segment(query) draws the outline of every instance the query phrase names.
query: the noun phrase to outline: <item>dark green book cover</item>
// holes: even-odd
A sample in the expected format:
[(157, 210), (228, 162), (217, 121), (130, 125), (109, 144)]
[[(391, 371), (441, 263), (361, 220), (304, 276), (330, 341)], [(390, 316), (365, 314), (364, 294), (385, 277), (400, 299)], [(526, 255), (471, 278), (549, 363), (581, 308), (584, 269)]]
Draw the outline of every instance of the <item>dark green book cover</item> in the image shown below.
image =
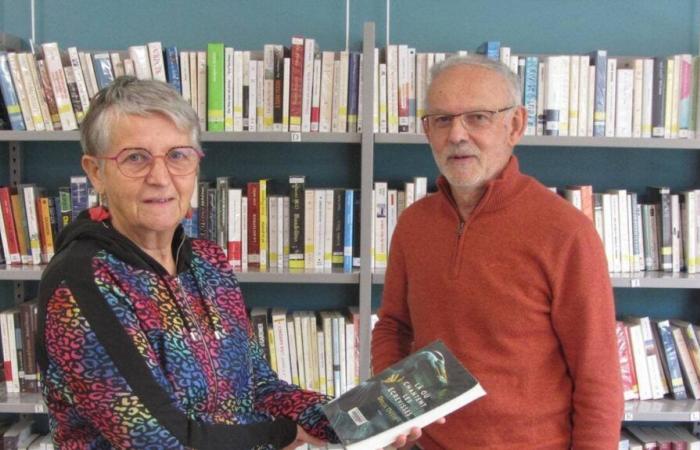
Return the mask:
[(436, 341), (412, 354), (332, 401), (323, 406), (323, 410), (346, 449), (380, 448), (392, 443), (398, 435), (405, 434), (413, 427), (423, 427), (484, 395), (485, 391), (478, 382), (441, 341)]

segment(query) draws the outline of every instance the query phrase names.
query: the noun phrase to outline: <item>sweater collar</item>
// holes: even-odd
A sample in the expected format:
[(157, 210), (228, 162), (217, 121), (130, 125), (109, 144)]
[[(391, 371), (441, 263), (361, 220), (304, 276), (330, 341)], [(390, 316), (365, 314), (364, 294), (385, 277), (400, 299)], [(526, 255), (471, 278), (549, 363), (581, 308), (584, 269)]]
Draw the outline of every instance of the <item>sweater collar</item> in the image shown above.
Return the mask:
[[(523, 190), (525, 186), (527, 178), (520, 172), (518, 158), (514, 155), (512, 155), (502, 172), (495, 178), (487, 183), (486, 188), (473, 213), (495, 211), (504, 207), (516, 200), (516, 198)], [(455, 211), (457, 211), (457, 206), (448, 181), (443, 175), (439, 175), (436, 183), (439, 191)]]

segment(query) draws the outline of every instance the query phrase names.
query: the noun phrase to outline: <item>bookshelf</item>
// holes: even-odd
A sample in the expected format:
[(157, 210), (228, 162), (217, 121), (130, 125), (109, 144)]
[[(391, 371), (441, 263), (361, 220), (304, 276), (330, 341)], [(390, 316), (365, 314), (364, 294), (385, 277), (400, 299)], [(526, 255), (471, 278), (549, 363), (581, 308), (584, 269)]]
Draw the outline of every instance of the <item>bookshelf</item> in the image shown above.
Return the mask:
[[(417, 171), (425, 167), (422, 163), (433, 164), (424, 136), (416, 134), (372, 134), (371, 110), (365, 108), (362, 118), (364, 131), (360, 133), (221, 133), (203, 132), (201, 141), (218, 147), (214, 150), (222, 154), (231, 143), (245, 143), (276, 146), (281, 154), (288, 149), (295, 149), (307, 143), (348, 146), (359, 163), (358, 186), (363, 194), (371, 192), (375, 178), (380, 179), (382, 172), (392, 174), (386, 167), (408, 146), (410, 152), (423, 151), (429, 156), (415, 164)], [(361, 319), (360, 351), (361, 377), (366, 378), (369, 373), (370, 330), (367, 325), (374, 304), (373, 295), (384, 284), (383, 272), (373, 272), (369, 264), (370, 236), (366, 231), (361, 237), (362, 267), (351, 273), (314, 271), (292, 272), (257, 272), (251, 270), (237, 274), (240, 282), (252, 284), (304, 284), (312, 291), (315, 285), (328, 284), (356, 287)], [(594, 138), (525, 136), (519, 146), (524, 157), (530, 150), (563, 153), (576, 149), (585, 152), (594, 149), (615, 154), (614, 158), (626, 158), (620, 154), (644, 149), (674, 156), (678, 150), (700, 150), (700, 140), (672, 139)], [(33, 158), (35, 149), (42, 144), (50, 144), (47, 151), (58, 153), (69, 147), (75, 149), (79, 140), (79, 132), (26, 132), (0, 131), (0, 150), (6, 148), (8, 154), (9, 184), (23, 180), (23, 168)], [(616, 289), (629, 288), (683, 290), (691, 302), (700, 300), (700, 275), (649, 273), (611, 274), (613, 285)], [(700, 402), (658, 400), (626, 403), (625, 420), (646, 421), (700, 421)], [(23, 396), (0, 396), (0, 412), (45, 412), (37, 409), (41, 404), (41, 397)], [(7, 282), (36, 281), (40, 279), (42, 267), (0, 268), (0, 280)], [(361, 37), (364, 57), (364, 79), (371, 79), (375, 30), (374, 25), (366, 24)], [(104, 42), (111, 36), (100, 34), (92, 46), (108, 48), (146, 40), (143, 36), (116, 37), (116, 42)], [(154, 38), (196, 48), (202, 45), (191, 36), (184, 37), (157, 33)], [(368, 195), (362, 195), (361, 230), (371, 230), (371, 203)], [(213, 26), (216, 31), (212, 39), (230, 39), (230, 23)], [(659, 43), (648, 51), (630, 50), (639, 54), (668, 53), (673, 44)], [(443, 47), (455, 37), (437, 34), (429, 44)], [(362, 93), (364, 105), (370, 105), (372, 97), (372, 84), (365, 82)], [(494, 34), (485, 26), (502, 18), (485, 22), (474, 30), (484, 38)], [(79, 27), (77, 18), (60, 15), (66, 28)], [(535, 42), (542, 51), (556, 51), (556, 44)], [(271, 37), (270, 41), (288, 39), (296, 30), (289, 33), (285, 30), (275, 32), (283, 38)], [(524, 172), (542, 175), (528, 170), (526, 158), (522, 158)], [(700, 319), (696, 304), (691, 310), (695, 320)], [(252, 48), (260, 45), (243, 41), (240, 46)], [(437, 17), (432, 27), (438, 28), (444, 19)], [(574, 53), (577, 49), (561, 48), (557, 51)], [(606, 36), (601, 36), (599, 45), (605, 48)], [(515, 38), (504, 36), (503, 41), (518, 42)], [(312, 151), (324, 152), (323, 147), (319, 146)], [(516, 37), (523, 29), (512, 31)], [(249, 33), (260, 35), (260, 29)], [(314, 14), (319, 18), (325, 10)], [(361, 2), (360, 7), (372, 8)], [(413, 15), (422, 16), (417, 9)], [(314, 32), (309, 30), (308, 35), (314, 37)], [(673, 175), (665, 175), (670, 182)], [(54, 39), (62, 40), (60, 33)], [(531, 38), (536, 42), (541, 36)], [(426, 17), (435, 17), (434, 12)]]

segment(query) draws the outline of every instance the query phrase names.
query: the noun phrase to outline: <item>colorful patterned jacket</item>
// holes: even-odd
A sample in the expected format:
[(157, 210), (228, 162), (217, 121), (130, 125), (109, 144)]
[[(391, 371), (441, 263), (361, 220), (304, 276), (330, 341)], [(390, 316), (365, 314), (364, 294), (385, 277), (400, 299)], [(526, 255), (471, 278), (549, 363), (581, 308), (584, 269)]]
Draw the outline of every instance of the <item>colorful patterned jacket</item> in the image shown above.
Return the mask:
[(111, 227), (106, 211), (94, 208), (65, 229), (57, 241), (57, 253), (46, 269), (41, 280), (37, 351), (54, 442), (61, 448), (238, 449), (283, 447), (295, 439), (297, 423), (316, 438), (337, 440), (319, 406), (329, 399), (279, 380), (269, 366), (253, 336), (237, 280), (221, 249), (210, 241), (186, 239), (180, 228), (173, 241), (178, 275), (171, 276), (156, 261)]

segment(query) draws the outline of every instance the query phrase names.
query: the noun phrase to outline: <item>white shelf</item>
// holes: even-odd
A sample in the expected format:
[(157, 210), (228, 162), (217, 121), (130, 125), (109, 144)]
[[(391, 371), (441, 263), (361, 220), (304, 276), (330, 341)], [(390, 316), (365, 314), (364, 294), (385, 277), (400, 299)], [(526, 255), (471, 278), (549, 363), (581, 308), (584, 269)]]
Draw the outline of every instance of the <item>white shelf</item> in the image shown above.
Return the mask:
[[(351, 143), (360, 144), (362, 136), (360, 133), (300, 133), (278, 132), (203, 132), (201, 136), (202, 142), (249, 142), (296, 143), (300, 142), (311, 143)], [(72, 131), (17, 131), (1, 130), (0, 135), (0, 142), (27, 142), (31, 141), (42, 142), (52, 141), (75, 142), (80, 141), (80, 132), (76, 130)]]
[[(657, 272), (638, 272), (634, 273), (610, 273), (612, 286), (619, 288), (663, 288), (686, 289), (700, 289), (700, 274), (677, 273)], [(375, 270), (372, 275), (372, 284), (384, 284), (385, 278), (385, 274), (384, 270)]]
[[(275, 269), (271, 269), (267, 271), (261, 271), (256, 268), (250, 268), (246, 270), (237, 270), (236, 275), (239, 281), (243, 283), (314, 283), (337, 284), (357, 284), (359, 281), (359, 271), (345, 272), (341, 269), (336, 268), (331, 270), (291, 270), (279, 271)], [(32, 266), (34, 265), (8, 266), (4, 265), (0, 267), (0, 280), (8, 280), (23, 281), (40, 280), (45, 265)]]
[(694, 399), (684, 400), (661, 399), (659, 400), (629, 401), (625, 402), (623, 421), (647, 421), (670, 422), (696, 422), (700, 421), (700, 401)]
[(0, 395), (0, 413), (18, 413), (23, 414), (46, 413), (48, 412), (42, 397), (41, 393), (10, 393), (2, 392)]
[[(643, 148), (697, 150), (700, 149), (700, 139), (668, 139), (634, 138), (594, 137), (569, 137), (547, 136), (524, 136), (517, 146), (546, 146), (592, 148), (596, 147), (609, 148), (632, 149)], [(426, 136), (422, 134), (400, 133), (398, 134), (375, 134), (374, 139), (376, 144), (427, 144)]]

